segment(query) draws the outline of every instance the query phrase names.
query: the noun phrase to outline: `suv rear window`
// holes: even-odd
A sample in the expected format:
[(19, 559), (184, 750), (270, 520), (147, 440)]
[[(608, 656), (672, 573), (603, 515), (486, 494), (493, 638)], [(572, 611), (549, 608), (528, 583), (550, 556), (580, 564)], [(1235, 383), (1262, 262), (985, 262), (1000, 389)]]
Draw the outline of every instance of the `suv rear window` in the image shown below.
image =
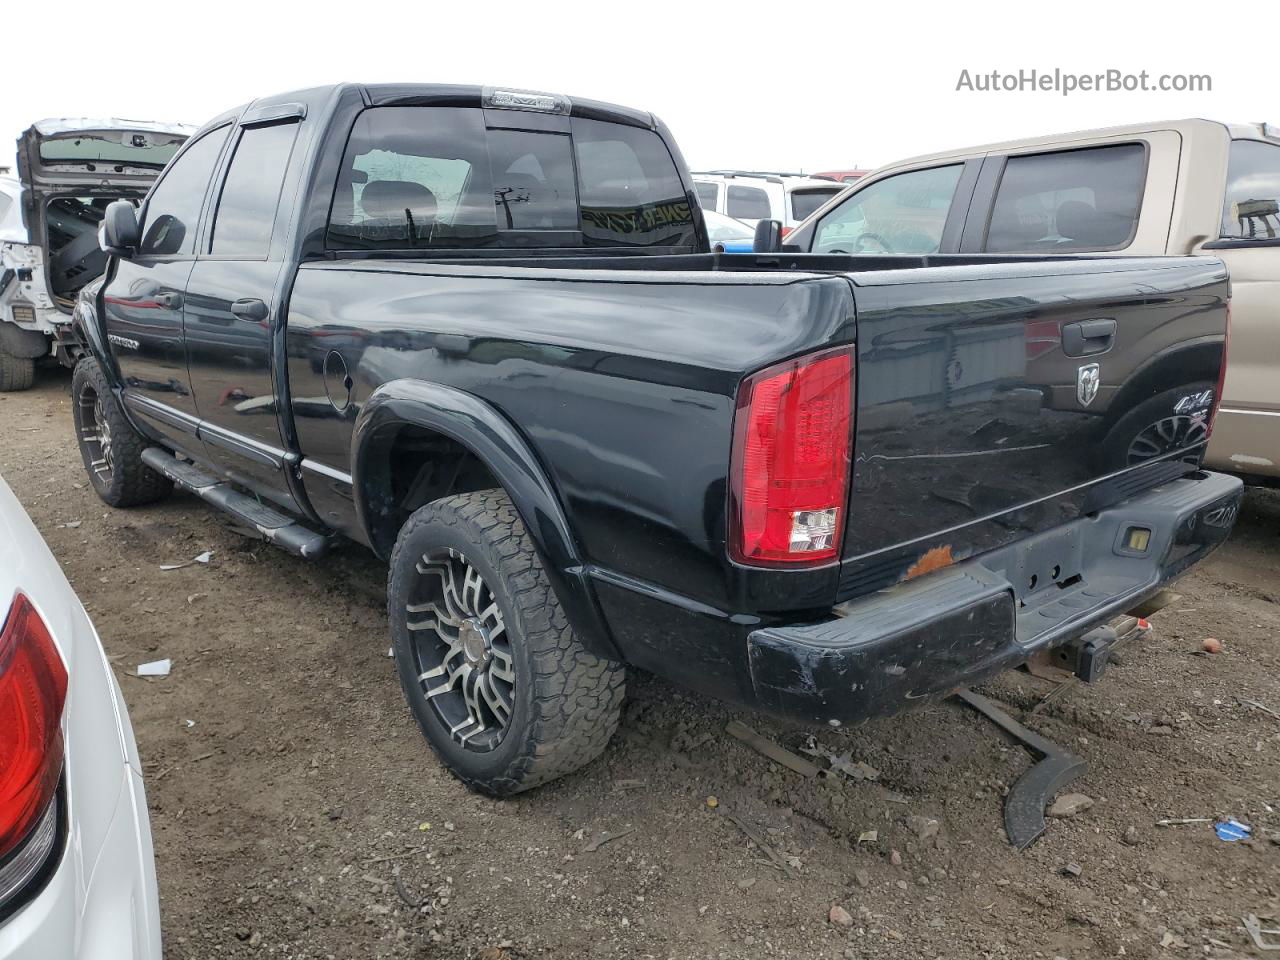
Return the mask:
[(739, 185), (729, 185), (727, 189), (726, 214), (737, 219), (754, 220), (771, 218), (772, 213), (768, 195), (765, 190), (759, 188)]
[(1221, 236), (1228, 239), (1274, 239), (1280, 236), (1280, 146), (1259, 141), (1235, 140), (1231, 146)]
[(716, 207), (718, 194), (718, 186), (716, 183), (704, 181), (697, 181), (694, 185), (699, 204), (702, 208), (715, 211)]
[(188, 138), (183, 134), (170, 134), (136, 131), (103, 131), (105, 132), (50, 137), (41, 141), (39, 151), (41, 160), (53, 163), (100, 163), (163, 168)]
[(1011, 157), (1007, 161), (995, 198), (985, 250), (994, 253), (1053, 253), (1117, 249), (1128, 245), (1136, 231), (1146, 174), (1146, 149), (1136, 143)]
[(798, 222), (806, 219), (814, 213), (835, 194), (839, 193), (841, 188), (833, 187), (831, 188), (816, 188), (804, 190), (798, 190), (791, 193), (792, 218)]
[(650, 130), (583, 118), (571, 118), (568, 133), (487, 128), (479, 108), (375, 107), (361, 112), (349, 139), (330, 214), (327, 242), (331, 248), (362, 249), (627, 246), (693, 247), (697, 239), (692, 209), (677, 168), (660, 136)]

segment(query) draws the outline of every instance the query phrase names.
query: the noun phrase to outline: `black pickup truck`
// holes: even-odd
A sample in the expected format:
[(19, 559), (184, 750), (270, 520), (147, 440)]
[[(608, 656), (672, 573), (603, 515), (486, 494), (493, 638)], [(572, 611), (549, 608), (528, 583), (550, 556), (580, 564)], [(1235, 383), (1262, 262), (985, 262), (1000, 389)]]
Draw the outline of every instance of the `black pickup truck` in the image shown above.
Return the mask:
[[(1229, 287), (1223, 264), (1211, 258), (1103, 258), (828, 256), (779, 252), (712, 254), (690, 177), (666, 128), (649, 113), (566, 97), (475, 87), (339, 85), (262, 99), (213, 119), (185, 144), (141, 206), (113, 203), (101, 231), (109, 271), (77, 304), (76, 322), (90, 353), (73, 375), (76, 432), (94, 489), (115, 507), (152, 502), (176, 485), (225, 510), (290, 552), (312, 558), (346, 537), (389, 559), (388, 607), (396, 661), (407, 700), (435, 751), (470, 785), (500, 796), (577, 769), (602, 751), (616, 727), (627, 663), (731, 701), (820, 724), (850, 724), (923, 702), (1085, 636), (1200, 560), (1230, 533), (1241, 482), (1199, 469), (1226, 342)], [(1132, 410), (1177, 390), (1189, 397), (1162, 448), (1119, 466), (1099, 454)], [(1037, 373), (1061, 368), (1072, 357), (1067, 385)]]

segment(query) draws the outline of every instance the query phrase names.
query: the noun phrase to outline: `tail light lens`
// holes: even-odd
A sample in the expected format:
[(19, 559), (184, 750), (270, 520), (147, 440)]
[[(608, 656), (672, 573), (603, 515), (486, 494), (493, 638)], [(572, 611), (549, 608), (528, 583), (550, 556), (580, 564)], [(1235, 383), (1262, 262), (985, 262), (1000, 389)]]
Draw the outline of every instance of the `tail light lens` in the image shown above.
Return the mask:
[(1224, 391), (1227, 371), (1231, 321), (1231, 304), (1228, 300), (1226, 312), (1226, 319), (1221, 364), (1212, 402), (1207, 421), (1206, 439), (1211, 436), (1218, 411), (1221, 405)]
[(851, 349), (843, 348), (809, 355), (765, 369), (745, 379), (740, 390), (735, 419), (731, 473), (730, 556), (743, 564), (770, 567), (816, 566), (831, 561), (838, 554), (847, 506), (853, 420), (854, 367)]
[(63, 763), (62, 715), (67, 686), (67, 673), (47, 628), (27, 597), (19, 592), (14, 599), (0, 634), (0, 863), (20, 846), (54, 801)]

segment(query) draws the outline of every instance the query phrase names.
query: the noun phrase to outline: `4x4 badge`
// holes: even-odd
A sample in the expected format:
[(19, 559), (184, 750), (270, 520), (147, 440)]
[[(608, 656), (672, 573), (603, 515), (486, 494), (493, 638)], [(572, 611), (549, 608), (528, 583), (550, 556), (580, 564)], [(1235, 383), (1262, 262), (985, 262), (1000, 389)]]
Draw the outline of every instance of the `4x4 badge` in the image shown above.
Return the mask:
[(1100, 388), (1100, 365), (1096, 363), (1079, 366), (1077, 374), (1077, 399), (1082, 407), (1087, 407), (1095, 398)]

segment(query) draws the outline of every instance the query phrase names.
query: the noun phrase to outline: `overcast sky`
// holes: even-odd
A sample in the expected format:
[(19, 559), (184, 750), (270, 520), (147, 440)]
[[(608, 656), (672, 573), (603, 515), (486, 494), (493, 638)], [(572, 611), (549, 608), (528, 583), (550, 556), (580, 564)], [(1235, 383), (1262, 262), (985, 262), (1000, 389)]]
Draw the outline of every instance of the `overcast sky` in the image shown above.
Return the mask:
[[(1083, 0), (1071, 4), (882, 2), (787, 4), (630, 2), (626, 4), (486, 0), (468, 3), (413, 2), (303, 3), (242, 2), (146, 4), (113, 19), (111, 3), (62, 0), (57, 5), (20, 4), (8, 14), (3, 69), (6, 91), (0, 99), (0, 137), (9, 145), (30, 122), (47, 116), (108, 116), (201, 123), (222, 110), (261, 95), (336, 81), (428, 81), (507, 85), (612, 101), (653, 111), (668, 122), (692, 167), (807, 170), (879, 165), (920, 153), (1006, 139), (1136, 121), (1190, 116), (1280, 122), (1275, 76), (1280, 5), (1274, 1), (1207, 4), (1129, 4)], [(962, 69), (972, 75), (1033, 69), (1088, 74), (1114, 69), (1130, 72), (1209, 74), (1213, 84), (1209, 93), (957, 92)]]

